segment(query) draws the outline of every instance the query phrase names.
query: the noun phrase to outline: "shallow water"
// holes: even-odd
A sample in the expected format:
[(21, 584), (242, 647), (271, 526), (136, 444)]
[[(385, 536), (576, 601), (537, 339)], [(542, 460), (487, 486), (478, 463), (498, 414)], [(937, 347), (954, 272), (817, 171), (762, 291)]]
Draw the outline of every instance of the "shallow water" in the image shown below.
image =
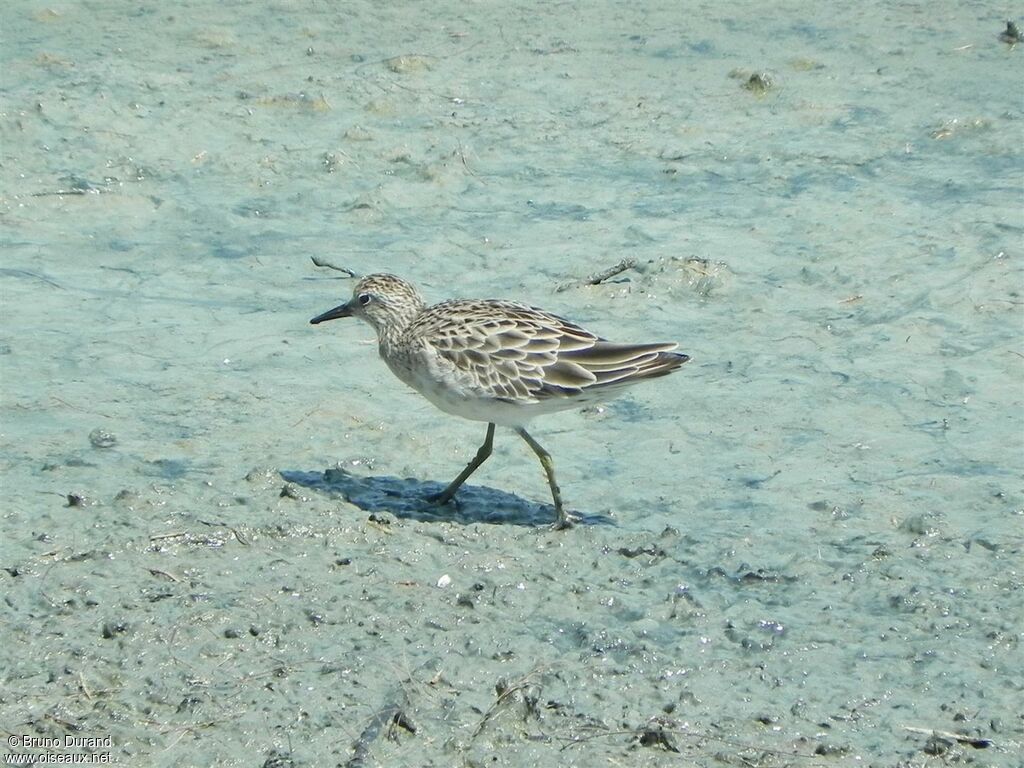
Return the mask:
[[(2, 172), (2, 560), (5, 599), (0, 726), (16, 736), (110, 735), (113, 761), (136, 765), (778, 765), (1024, 765), (1022, 545), (1024, 541), (1024, 390), (1020, 48), (999, 41), (1005, 7), (993, 3), (861, 4), (853, 11), (788, 4), (567, 4), (512, 10), (486, 5), (191, 4), (179, 7), (6, 3), (0, 49)], [(528, 300), (618, 340), (677, 340), (694, 359), (677, 375), (642, 386), (603, 408), (539, 419), (532, 432), (553, 453), (566, 502), (590, 524), (551, 533), (547, 489), (534, 456), (507, 430), (454, 508), (434, 509), (419, 499), (456, 475), (483, 438), (483, 426), (446, 417), (389, 375), (363, 325), (306, 323), (352, 291), (342, 273), (312, 265), (310, 256), (361, 272), (390, 270), (417, 282), (428, 297), (493, 296)], [(599, 286), (559, 288), (628, 257), (638, 266)], [(770, 73), (766, 93), (744, 87), (760, 72)], [(400, 709), (416, 732), (390, 722)]]

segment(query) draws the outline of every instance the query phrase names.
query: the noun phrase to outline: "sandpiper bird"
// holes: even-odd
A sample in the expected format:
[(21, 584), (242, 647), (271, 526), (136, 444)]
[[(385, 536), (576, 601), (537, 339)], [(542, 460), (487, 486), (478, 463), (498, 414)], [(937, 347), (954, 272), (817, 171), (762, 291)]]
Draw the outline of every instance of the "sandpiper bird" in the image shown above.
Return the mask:
[(677, 343), (613, 343), (551, 313), (513, 301), (495, 300), (449, 300), (428, 307), (412, 284), (391, 274), (373, 274), (358, 280), (351, 300), (311, 319), (312, 325), (343, 317), (357, 317), (371, 325), (377, 334), (379, 353), (393, 373), (443, 411), (488, 425), (484, 442), (466, 468), (441, 492), (430, 499), (438, 504), (448, 503), (462, 484), (491, 455), (495, 425), (512, 427), (537, 455), (546, 474), (557, 516), (557, 529), (572, 525), (563, 505), (550, 454), (523, 428), (532, 417), (609, 399), (634, 383), (672, 373), (690, 358), (674, 351)]

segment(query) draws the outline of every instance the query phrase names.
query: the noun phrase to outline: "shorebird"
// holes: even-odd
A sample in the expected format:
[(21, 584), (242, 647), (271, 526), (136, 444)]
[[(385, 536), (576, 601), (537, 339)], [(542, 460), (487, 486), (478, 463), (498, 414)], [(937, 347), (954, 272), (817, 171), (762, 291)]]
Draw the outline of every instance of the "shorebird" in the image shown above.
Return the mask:
[(353, 316), (367, 322), (377, 333), (379, 355), (396, 376), (443, 411), (467, 419), (488, 423), (485, 439), (470, 463), (444, 490), (430, 498), (439, 505), (450, 502), (462, 484), (492, 453), (495, 425), (511, 427), (527, 443), (539, 459), (547, 478), (557, 517), (555, 528), (569, 528), (572, 519), (565, 511), (550, 455), (524, 428), (532, 417), (607, 400), (638, 382), (667, 375), (678, 369), (690, 357), (677, 351), (675, 342), (614, 343), (550, 312), (512, 301), (455, 299), (428, 306), (412, 284), (391, 274), (373, 274), (358, 280), (350, 300), (311, 319), (312, 324)]

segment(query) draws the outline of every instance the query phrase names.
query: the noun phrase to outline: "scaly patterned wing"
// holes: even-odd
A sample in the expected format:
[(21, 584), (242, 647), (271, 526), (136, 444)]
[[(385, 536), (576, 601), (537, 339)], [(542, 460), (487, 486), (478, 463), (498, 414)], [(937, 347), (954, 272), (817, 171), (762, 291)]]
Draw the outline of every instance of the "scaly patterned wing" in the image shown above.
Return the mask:
[(500, 400), (527, 403), (551, 399), (590, 400), (611, 394), (610, 390), (671, 372), (688, 359), (685, 355), (669, 353), (677, 344), (618, 344), (610, 342), (571, 322), (545, 311), (514, 302), (494, 300), (482, 301), (455, 300), (435, 305), (422, 313), (408, 330), (431, 345), (440, 355), (473, 380), (480, 394)]

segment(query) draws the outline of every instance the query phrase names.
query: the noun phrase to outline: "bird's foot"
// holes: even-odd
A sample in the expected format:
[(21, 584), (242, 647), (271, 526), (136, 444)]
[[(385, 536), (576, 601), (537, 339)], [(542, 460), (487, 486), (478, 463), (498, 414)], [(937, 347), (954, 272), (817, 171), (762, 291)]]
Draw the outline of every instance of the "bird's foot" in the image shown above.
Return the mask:
[(460, 505), (454, 495), (448, 495), (443, 491), (441, 492), (428, 494), (423, 498), (430, 503), (439, 506), (443, 506), (451, 503), (458, 509)]
[(552, 530), (566, 530), (574, 527), (577, 522), (580, 522), (581, 518), (577, 516), (567, 513), (562, 510), (557, 510), (558, 515), (557, 519), (552, 525)]

